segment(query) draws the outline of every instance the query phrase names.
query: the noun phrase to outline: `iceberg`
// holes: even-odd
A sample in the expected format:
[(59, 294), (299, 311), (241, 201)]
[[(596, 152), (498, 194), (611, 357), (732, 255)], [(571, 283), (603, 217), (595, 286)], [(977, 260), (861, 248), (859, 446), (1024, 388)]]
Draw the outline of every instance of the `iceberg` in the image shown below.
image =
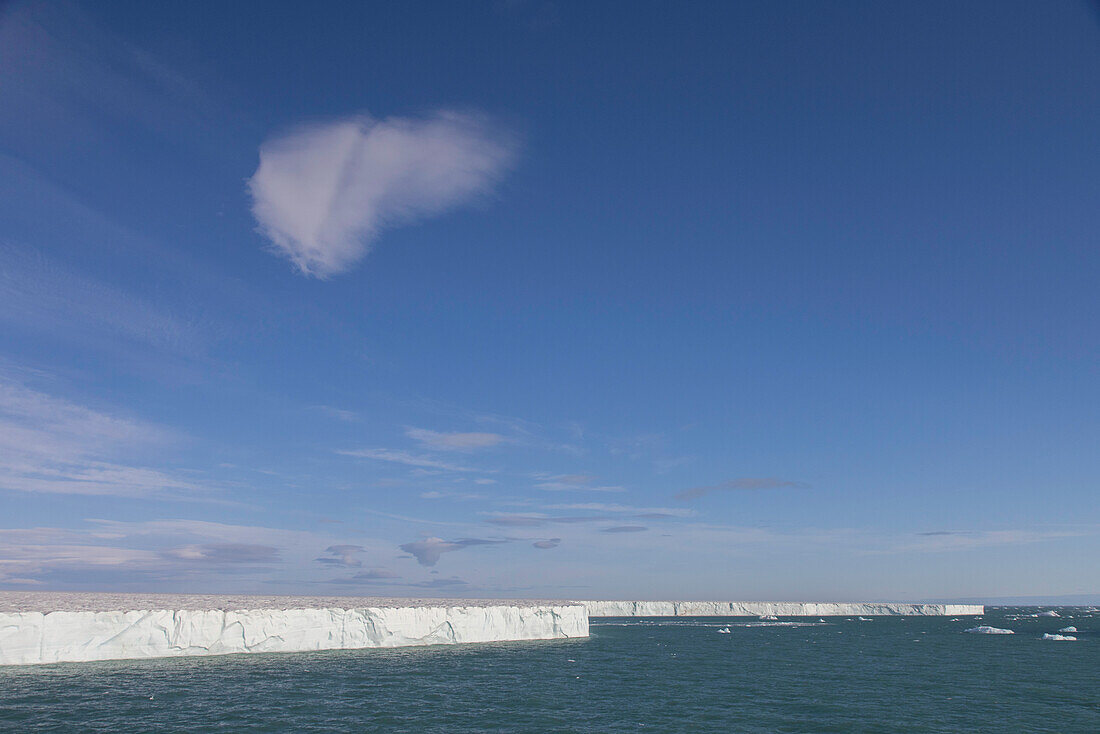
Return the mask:
[(404, 605), (374, 606), (350, 604), (355, 599), (345, 599), (342, 606), (302, 606), (294, 608), (154, 608), (122, 610), (68, 610), (0, 612), (0, 665), (10, 665), (242, 653), (308, 651), (587, 637), (590, 628), (584, 606), (521, 602), (431, 601), (406, 601)]
[(1043, 611), (1034, 616), (1041, 617), (1049, 617), (1056, 618), (1061, 616), (1057, 611), (1049, 610), (1047, 611)]
[(976, 626), (965, 630), (966, 633), (979, 634), (1006, 635), (1015, 634), (1013, 630), (997, 628), (987, 625)]
[(1062, 628), (1057, 631), (1060, 633), (1075, 633), (1079, 630), (1074, 626), (1067, 626), (1069, 627)]
[(1077, 641), (1077, 637), (1058, 634), (1045, 633), (1041, 639), (1045, 640), (1064, 641)]

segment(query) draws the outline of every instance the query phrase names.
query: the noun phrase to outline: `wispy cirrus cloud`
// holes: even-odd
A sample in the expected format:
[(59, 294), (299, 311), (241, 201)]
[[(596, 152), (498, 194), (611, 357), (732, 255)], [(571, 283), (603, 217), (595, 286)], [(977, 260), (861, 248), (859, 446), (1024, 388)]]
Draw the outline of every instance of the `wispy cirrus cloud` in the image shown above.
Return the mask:
[(143, 521), (121, 521), (89, 519), (82, 528), (41, 527), (25, 529), (0, 529), (0, 584), (36, 584), (45, 582), (86, 589), (90, 578), (109, 578), (116, 584), (177, 582), (183, 579), (201, 578), (207, 581), (245, 569), (270, 571), (278, 567), (284, 567), (296, 557), (302, 560), (316, 554), (319, 537), (308, 532), (183, 519), (167, 519)]
[(141, 497), (195, 497), (212, 492), (210, 487), (185, 476), (123, 460), (144, 450), (169, 443), (172, 437), (171, 431), (135, 419), (114, 415), (30, 388), (16, 380), (0, 375), (0, 489), (44, 493)]
[(407, 428), (406, 435), (417, 441), (426, 448), (430, 449), (452, 451), (469, 451), (497, 446), (506, 440), (504, 436), (498, 433), (480, 432), (440, 432), (417, 428)]
[(598, 485), (594, 484), (596, 477), (584, 474), (570, 474), (548, 475), (538, 475), (543, 481), (535, 484), (535, 488), (544, 491), (574, 491), (607, 492), (617, 493), (627, 491), (624, 487), (616, 485)]
[(631, 514), (637, 517), (643, 517), (655, 519), (666, 518), (681, 518), (690, 517), (696, 514), (693, 510), (681, 508), (647, 507), (640, 507), (611, 503), (567, 503), (563, 504), (544, 505), (544, 509), (561, 510), (585, 510), (599, 512)]
[(484, 521), (488, 523), (505, 527), (538, 527), (550, 524), (577, 524), (607, 520), (609, 516), (594, 516), (590, 515), (578, 516), (551, 516), (540, 513), (520, 513), (512, 514), (504, 513), (502, 514), (493, 514)]
[(466, 493), (432, 490), (423, 492), (419, 496), (423, 499), (446, 499), (462, 501), (470, 501), (483, 500), (488, 499), (486, 495), (474, 493)]
[(355, 422), (361, 419), (359, 414), (353, 411), (332, 406), (324, 405), (314, 405), (312, 409), (329, 417), (346, 422)]
[(490, 192), (515, 159), (516, 138), (482, 116), (443, 111), (422, 119), (402, 118), (375, 119), (366, 114), (301, 127), (262, 143), (259, 167), (248, 182), (254, 217), (278, 254), (288, 259), (302, 275), (324, 278), (344, 272), (365, 256), (382, 230), (428, 218), (470, 202)]
[(1044, 529), (1040, 530), (1020, 529), (1012, 529), (981, 531), (933, 531), (916, 533), (916, 540), (896, 542), (884, 552), (955, 552), (995, 546), (1031, 544), (1056, 540), (1088, 536), (1096, 533), (1097, 528), (1093, 527), (1088, 530), (1080, 529)]
[(170, 549), (162, 553), (166, 557), (179, 560), (218, 564), (269, 564), (279, 561), (279, 549), (271, 546), (253, 544), (231, 543), (193, 544)]
[(337, 454), (358, 458), (363, 458), (400, 464), (417, 468), (457, 472), (465, 472), (480, 471), (474, 468), (434, 458), (426, 455), (413, 453), (401, 450), (378, 448), (364, 448), (366, 449), (336, 451)]
[(693, 487), (679, 492), (673, 497), (683, 501), (695, 499), (717, 492), (728, 491), (797, 488), (807, 488), (811, 485), (802, 482), (786, 480), (775, 478), (739, 478), (712, 485)]

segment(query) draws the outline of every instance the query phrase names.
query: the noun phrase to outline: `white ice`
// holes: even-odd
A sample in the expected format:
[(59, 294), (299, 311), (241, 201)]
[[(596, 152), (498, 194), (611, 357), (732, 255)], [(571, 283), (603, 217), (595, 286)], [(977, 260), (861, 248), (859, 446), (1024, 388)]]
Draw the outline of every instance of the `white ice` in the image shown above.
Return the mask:
[(376, 607), (225, 610), (56, 611), (0, 613), (0, 664), (23, 664), (261, 652), (281, 652), (389, 647), (498, 641), (588, 637), (589, 623), (584, 607), (577, 605), (529, 605), (441, 606)]
[(1005, 635), (1016, 634), (1012, 630), (997, 628), (986, 625), (982, 625), (965, 630), (966, 633), (981, 634)]

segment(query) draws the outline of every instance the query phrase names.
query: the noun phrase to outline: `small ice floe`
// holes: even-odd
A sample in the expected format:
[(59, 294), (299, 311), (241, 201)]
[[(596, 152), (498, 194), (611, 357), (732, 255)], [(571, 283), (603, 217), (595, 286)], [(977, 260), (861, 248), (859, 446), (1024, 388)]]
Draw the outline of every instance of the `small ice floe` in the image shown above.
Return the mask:
[(774, 621), (778, 618), (774, 615), (760, 615), (758, 619), (768, 621)]
[(1049, 611), (1044, 611), (1037, 614), (1036, 616), (1041, 617), (1052, 617), (1056, 618), (1061, 616), (1058, 612), (1051, 610), (1047, 610)]
[(827, 621), (823, 618), (819, 618), (818, 621), (819, 624), (823, 624)]
[(1064, 641), (1077, 641), (1077, 637), (1066, 635), (1045, 633), (1041, 639), (1045, 640)]
[(1074, 626), (1068, 626), (1058, 630), (1059, 633), (1075, 633), (1079, 630)]
[(966, 633), (979, 634), (1008, 635), (1015, 634), (1013, 630), (998, 628), (986, 625), (976, 626), (965, 630)]
[(731, 631), (729, 627), (724, 627), (726, 628), (719, 629), (718, 632), (720, 634), (731, 634)]
[(856, 619), (859, 621), (864, 622), (868, 621), (872, 621), (872, 619), (860, 616)]

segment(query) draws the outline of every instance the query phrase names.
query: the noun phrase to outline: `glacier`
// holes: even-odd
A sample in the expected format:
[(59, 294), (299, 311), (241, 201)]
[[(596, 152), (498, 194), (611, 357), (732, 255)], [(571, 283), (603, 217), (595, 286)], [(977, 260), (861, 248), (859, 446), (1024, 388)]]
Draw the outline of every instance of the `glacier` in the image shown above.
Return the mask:
[(928, 604), (662, 601), (575, 601), (392, 599), (365, 597), (264, 597), (0, 592), (0, 665), (12, 665), (244, 653), (285, 652), (576, 638), (588, 637), (590, 617), (733, 616), (766, 617), (790, 616), (972, 615), (985, 613), (982, 606)]
[(724, 616), (782, 617), (799, 616), (823, 617), (832, 616), (891, 616), (898, 615), (915, 616), (984, 615), (984, 606), (963, 604), (877, 603), (789, 602), (662, 601), (578, 601), (588, 609), (589, 617), (656, 617), (679, 616)]
[(0, 665), (10, 665), (242, 653), (308, 651), (588, 637), (589, 625), (584, 606), (516, 605), (500, 604), (480, 606), (433, 606), (219, 610), (215, 609), (160, 609), (117, 611), (69, 611), (0, 613)]

